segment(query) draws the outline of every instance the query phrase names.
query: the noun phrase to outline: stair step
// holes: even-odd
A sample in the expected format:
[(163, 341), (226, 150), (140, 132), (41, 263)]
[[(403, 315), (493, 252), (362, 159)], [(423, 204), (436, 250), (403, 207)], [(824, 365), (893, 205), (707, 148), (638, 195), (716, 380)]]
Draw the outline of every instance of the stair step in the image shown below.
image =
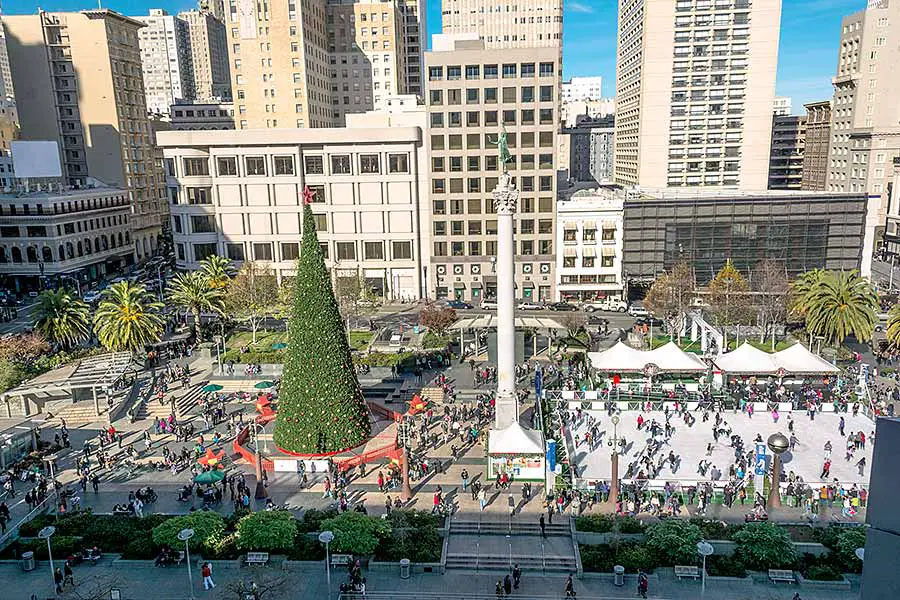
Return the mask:
[(574, 572), (577, 566), (574, 557), (558, 556), (547, 556), (543, 557), (537, 556), (487, 556), (475, 557), (470, 555), (454, 554), (448, 554), (446, 558), (446, 568), (497, 571), (508, 571), (510, 563), (518, 564), (520, 569), (527, 572), (539, 570), (557, 572)]

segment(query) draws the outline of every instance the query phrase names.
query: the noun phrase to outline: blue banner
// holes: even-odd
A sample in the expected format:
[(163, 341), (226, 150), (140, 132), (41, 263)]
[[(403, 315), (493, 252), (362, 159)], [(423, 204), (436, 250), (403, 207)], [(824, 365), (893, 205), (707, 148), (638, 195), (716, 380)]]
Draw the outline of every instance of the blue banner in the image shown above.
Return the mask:
[(756, 443), (756, 452), (754, 470), (755, 474), (759, 476), (765, 476), (768, 464), (767, 447), (765, 443)]
[(547, 440), (547, 452), (546, 457), (548, 466), (550, 471), (554, 472), (556, 468), (556, 440)]
[(542, 371), (538, 369), (535, 373), (535, 390), (536, 398), (539, 399), (541, 398), (542, 390)]

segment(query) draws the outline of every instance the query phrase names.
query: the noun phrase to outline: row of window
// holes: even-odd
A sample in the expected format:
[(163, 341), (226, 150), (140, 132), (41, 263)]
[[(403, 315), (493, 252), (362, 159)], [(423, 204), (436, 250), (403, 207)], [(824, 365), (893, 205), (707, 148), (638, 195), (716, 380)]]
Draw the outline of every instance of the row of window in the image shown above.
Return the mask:
[[(329, 156), (330, 175), (367, 174), (380, 174), (382, 171), (381, 154), (356, 154), (357, 160), (353, 162), (353, 154), (334, 154)], [(276, 155), (271, 157), (271, 168), (265, 156), (243, 156), (243, 174), (247, 176), (265, 176), (271, 174), (278, 176), (293, 176), (295, 173), (294, 155)], [(183, 176), (210, 176), (208, 158), (186, 157), (182, 159), (183, 169)], [(409, 173), (409, 158), (407, 153), (392, 153), (387, 156), (387, 173)], [(216, 172), (218, 176), (238, 176), (238, 158), (231, 156), (216, 157)], [(325, 174), (325, 158), (321, 155), (308, 155), (303, 158), (305, 174)], [(167, 171), (170, 176), (175, 176), (175, 159), (167, 158)]]
[[(516, 87), (503, 87), (501, 93), (502, 103), (514, 103), (518, 101), (525, 103), (536, 102), (535, 86), (526, 86)], [(471, 104), (498, 104), (498, 88), (494, 87), (465, 89), (465, 104)], [(432, 89), (429, 94), (429, 105), (444, 105), (445, 95), (447, 105), (462, 105), (463, 89)], [(553, 102), (553, 86), (538, 86), (537, 102)]]
[[(448, 180), (441, 178), (432, 178), (432, 194), (457, 193), (479, 193), (483, 190), (490, 193), (497, 185), (498, 178), (492, 177), (484, 178), (484, 185), (482, 189), (482, 177), (471, 177), (466, 179), (460, 178), (450, 178), (448, 187)], [(538, 176), (538, 192), (553, 192), (553, 176)], [(523, 192), (534, 192), (535, 177), (520, 177), (520, 185), (519, 190)], [(516, 168), (510, 162), (510, 168)]]
[[(433, 256), (439, 257), (452, 256), (456, 257), (467, 256), (496, 256), (496, 241), (483, 242), (479, 241), (459, 242), (454, 241), (449, 243), (437, 240), (433, 245)], [(553, 240), (520, 240), (518, 244), (520, 249), (519, 256), (551, 255), (553, 251)]]
[[(342, 241), (333, 243), (335, 260), (342, 261), (369, 260), (413, 260), (412, 241), (395, 241), (387, 242), (387, 247), (390, 251), (390, 258), (386, 254), (386, 242), (380, 241)], [(274, 252), (276, 245), (270, 242), (254, 242), (250, 243), (230, 242), (224, 244), (226, 257), (235, 261), (245, 261), (249, 258), (256, 261), (276, 261)], [(277, 260), (282, 261), (298, 260), (300, 253), (300, 242), (282, 242), (277, 245), (279, 252)], [(218, 253), (218, 243), (197, 243), (192, 245), (195, 262)], [(177, 243), (176, 253), (179, 260), (186, 260), (184, 243)], [(320, 245), (326, 260), (330, 255), (330, 244), (323, 241)]]
[(497, 79), (501, 73), (503, 79), (521, 77), (533, 77), (537, 74), (541, 77), (553, 77), (555, 70), (554, 62), (540, 62), (537, 69), (534, 62), (529, 63), (514, 63), (474, 65), (458, 65), (438, 66), (429, 66), (428, 71), (429, 81), (435, 81), (444, 80), (446, 75), (446, 80), (460, 80), (465, 69), (465, 80)]
[(32, 212), (32, 205), (26, 203), (21, 205), (10, 204), (5, 207), (0, 204), (0, 216), (9, 215), (7, 216), (27, 215), (62, 214), (122, 206), (128, 206), (128, 200), (126, 196), (117, 196), (113, 197), (96, 198), (59, 202), (54, 202), (51, 207), (47, 204), (46, 210), (44, 204), (40, 203), (35, 204)]
[[(497, 235), (497, 220), (476, 221), (449, 221), (449, 235), (455, 236), (460, 235)], [(536, 234), (534, 219), (522, 219), (514, 223), (514, 233), (529, 235)], [(544, 235), (553, 234), (553, 221), (541, 219), (537, 223), (537, 233)], [(435, 221), (433, 225), (433, 236), (442, 237), (448, 235), (448, 223), (444, 221)]]
[(560, 275), (560, 284), (590, 284), (605, 283), (614, 284), (618, 283), (617, 279), (617, 275), (605, 275), (592, 274), (588, 275)]
[[(446, 135), (430, 135), (431, 150), (463, 150), (463, 134), (450, 134)], [(482, 149), (482, 134), (478, 133), (465, 134), (465, 149)], [(553, 131), (540, 131), (537, 136), (538, 146), (542, 148), (550, 148), (554, 147), (553, 138)], [(525, 148), (535, 148), (535, 132), (521, 132), (518, 137), (519, 141), (518, 147)], [(484, 149), (496, 144), (496, 135), (484, 134)], [(513, 148), (517, 146), (515, 133), (507, 133), (507, 140), (509, 147)]]
[[(57, 236), (69, 235), (128, 224), (128, 216), (124, 214), (102, 217), (80, 221), (59, 224), (55, 226)], [(49, 237), (48, 226), (42, 225), (30, 225), (25, 227), (25, 237)], [(23, 237), (19, 226), (9, 225), (0, 227), (0, 238), (14, 238)]]
[[(447, 214), (449, 203), (449, 214), (453, 215), (460, 214), (465, 214), (468, 208), (468, 214), (481, 214), (481, 199), (475, 198), (468, 199), (452, 199), (448, 200), (434, 199), (432, 203), (432, 215), (443, 215)], [(518, 202), (517, 212), (521, 214), (535, 213), (535, 199), (531, 197), (521, 197)], [(537, 212), (544, 213), (553, 213), (553, 197), (542, 197), (537, 200)], [(495, 214), (494, 200), (490, 198), (484, 200), (484, 214)]]
[[(584, 256), (581, 260), (581, 267), (586, 268), (594, 268), (598, 266), (602, 268), (610, 268), (614, 267), (614, 256), (601, 256), (599, 264), (596, 262), (597, 257), (589, 256)], [(577, 258), (573, 256), (568, 256), (563, 258), (563, 268), (575, 268), (577, 265)]]
[[(603, 228), (601, 231), (601, 242), (611, 242), (615, 241), (615, 228)], [(577, 242), (577, 229), (566, 228), (564, 231), (563, 242)], [(597, 230), (593, 229), (585, 228), (582, 235), (582, 241), (589, 242), (595, 242), (597, 238), (596, 234)]]
[[(536, 111), (532, 109), (523, 109), (518, 112), (518, 125), (533, 125), (537, 123), (544, 125), (554, 125), (553, 109), (538, 109), (536, 122)], [(452, 111), (447, 113), (437, 112), (432, 112), (430, 116), (430, 123), (432, 128), (440, 128), (445, 127), (457, 128), (463, 126), (463, 113), (459, 111)], [(504, 110), (501, 115), (496, 111), (484, 111), (483, 116), (485, 126), (496, 126), (498, 122), (498, 115), (502, 117), (504, 124), (512, 125), (517, 123), (517, 110)], [(479, 127), (482, 115), (481, 111), (466, 111), (465, 116), (465, 126), (470, 127)]]
[(54, 254), (52, 247), (42, 246), (39, 251), (38, 247), (33, 245), (26, 248), (23, 256), (21, 247), (15, 246), (9, 248), (0, 245), (0, 263), (34, 263), (63, 261), (90, 255), (111, 249), (120, 248), (130, 244), (131, 240), (130, 233), (126, 231), (117, 234), (103, 235), (73, 242), (66, 242), (58, 246), (58, 251)]

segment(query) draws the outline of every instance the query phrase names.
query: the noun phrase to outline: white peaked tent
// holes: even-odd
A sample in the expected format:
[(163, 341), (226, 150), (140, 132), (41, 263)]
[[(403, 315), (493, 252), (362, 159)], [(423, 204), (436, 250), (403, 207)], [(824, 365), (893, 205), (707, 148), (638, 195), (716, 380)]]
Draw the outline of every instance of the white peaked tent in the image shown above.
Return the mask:
[(652, 351), (643, 351), (634, 349), (620, 341), (615, 345), (607, 350), (588, 354), (592, 367), (600, 371), (611, 372), (643, 372), (647, 364), (655, 364), (660, 372), (704, 372), (707, 367), (697, 356), (682, 351), (673, 341)]
[(824, 359), (808, 350), (806, 347), (798, 343), (790, 347), (775, 353), (772, 356), (778, 367), (789, 373), (796, 374), (828, 374), (839, 373), (840, 369), (836, 367)]
[(541, 432), (534, 430), (525, 430), (518, 422), (514, 422), (504, 429), (489, 429), (489, 454), (534, 455), (543, 455), (545, 451)]
[(734, 350), (722, 355), (715, 359), (715, 365), (725, 373), (740, 373), (773, 375), (777, 373), (778, 367), (773, 355), (757, 348), (746, 342)]
[(661, 371), (682, 372), (702, 372), (707, 370), (706, 364), (694, 354), (685, 352), (678, 347), (674, 342), (671, 341), (663, 346), (659, 347), (648, 353), (651, 358), (650, 362), (657, 365)]

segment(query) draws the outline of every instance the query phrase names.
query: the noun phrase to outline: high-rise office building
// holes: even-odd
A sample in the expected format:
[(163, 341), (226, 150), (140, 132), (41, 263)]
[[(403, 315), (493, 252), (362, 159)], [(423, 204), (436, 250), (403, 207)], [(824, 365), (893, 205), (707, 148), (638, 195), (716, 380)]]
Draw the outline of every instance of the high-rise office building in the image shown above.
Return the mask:
[(425, 93), (423, 69), (428, 31), (427, 22), (427, 11), (426, 0), (397, 0), (401, 14), (403, 30), (402, 34), (403, 50), (405, 54), (404, 87), (406, 94), (414, 94), (423, 99)]
[(792, 97), (776, 96), (773, 103), (773, 113), (777, 116), (788, 116), (792, 114)]
[(206, 12), (210, 13), (218, 20), (224, 23), (225, 19), (225, 4), (224, 0), (200, 0), (198, 3), (199, 10), (202, 12)]
[(147, 110), (154, 114), (168, 115), (170, 106), (179, 100), (191, 100), (195, 98), (194, 81), (190, 42), (187, 23), (178, 17), (169, 14), (163, 9), (150, 9), (148, 16), (135, 17), (136, 20), (147, 25), (138, 31), (139, 42)]
[(495, 0), (442, 0), (442, 33), (447, 34), (477, 33), (484, 41), (486, 48), (562, 47), (563, 8), (561, 0), (519, 0), (513, 5)]
[(658, 188), (688, 186), (723, 187), (763, 190), (767, 187), (768, 169), (781, 9), (781, 0), (623, 0), (619, 4), (616, 96), (615, 177), (618, 184)]
[(900, 236), (900, 208), (888, 205), (891, 158), (900, 155), (900, 80), (895, 73), (900, 64), (900, 2), (869, 2), (867, 9), (842, 19), (837, 71), (833, 81), (834, 89), (828, 183), (828, 191), (866, 192), (871, 200), (868, 227), (872, 233), (864, 250), (863, 273), (866, 269), (865, 262), (875, 248), (875, 229), (886, 226), (886, 235)]
[(213, 12), (192, 10), (178, 13), (178, 18), (187, 24), (190, 47), (193, 76), (194, 98), (199, 102), (211, 102), (231, 98), (231, 83), (228, 53), (228, 44), (224, 23)]
[(806, 131), (806, 117), (798, 115), (777, 115), (773, 115), (768, 185), (769, 189), (800, 190), (803, 176), (804, 154)]
[(801, 189), (808, 191), (826, 191), (829, 168), (829, 146), (831, 134), (831, 104), (830, 100), (805, 104), (806, 113), (806, 136), (804, 150)]
[(15, 108), (15, 95), (10, 68), (5, 36), (1, 22), (0, 24), (0, 109), (3, 112), (0, 115), (5, 120), (15, 124), (18, 120)]
[(558, 127), (558, 47), (489, 49), (479, 39), (462, 39), (458, 36), (435, 36), (431, 51), (426, 53), (425, 62), (428, 79), (429, 149), (431, 163), (432, 267), (428, 283), (431, 297), (448, 297), (478, 301), (495, 296), (497, 283), (492, 260), (496, 255), (497, 222), (492, 194), (502, 170), (494, 142), (504, 126), (514, 160), (506, 165), (520, 191), (517, 210), (516, 259), (517, 295), (522, 298), (548, 300), (554, 299), (554, 230), (557, 182), (554, 160)]
[(602, 77), (598, 76), (593, 77), (572, 77), (568, 82), (563, 82), (561, 98), (563, 102), (586, 101), (600, 102), (603, 98), (602, 93)]
[(20, 97), (29, 100), (18, 104), (22, 138), (29, 140), (53, 140), (59, 143), (64, 177), (70, 185), (85, 187), (94, 179), (128, 190), (133, 213), (131, 220), (133, 242), (138, 259), (148, 256), (156, 249), (166, 208), (164, 197), (164, 178), (161, 168), (154, 159), (154, 144), (145, 101), (138, 34), (144, 23), (105, 9), (71, 13), (50, 13), (42, 11), (35, 15), (5, 16), (4, 24), (13, 82)]

